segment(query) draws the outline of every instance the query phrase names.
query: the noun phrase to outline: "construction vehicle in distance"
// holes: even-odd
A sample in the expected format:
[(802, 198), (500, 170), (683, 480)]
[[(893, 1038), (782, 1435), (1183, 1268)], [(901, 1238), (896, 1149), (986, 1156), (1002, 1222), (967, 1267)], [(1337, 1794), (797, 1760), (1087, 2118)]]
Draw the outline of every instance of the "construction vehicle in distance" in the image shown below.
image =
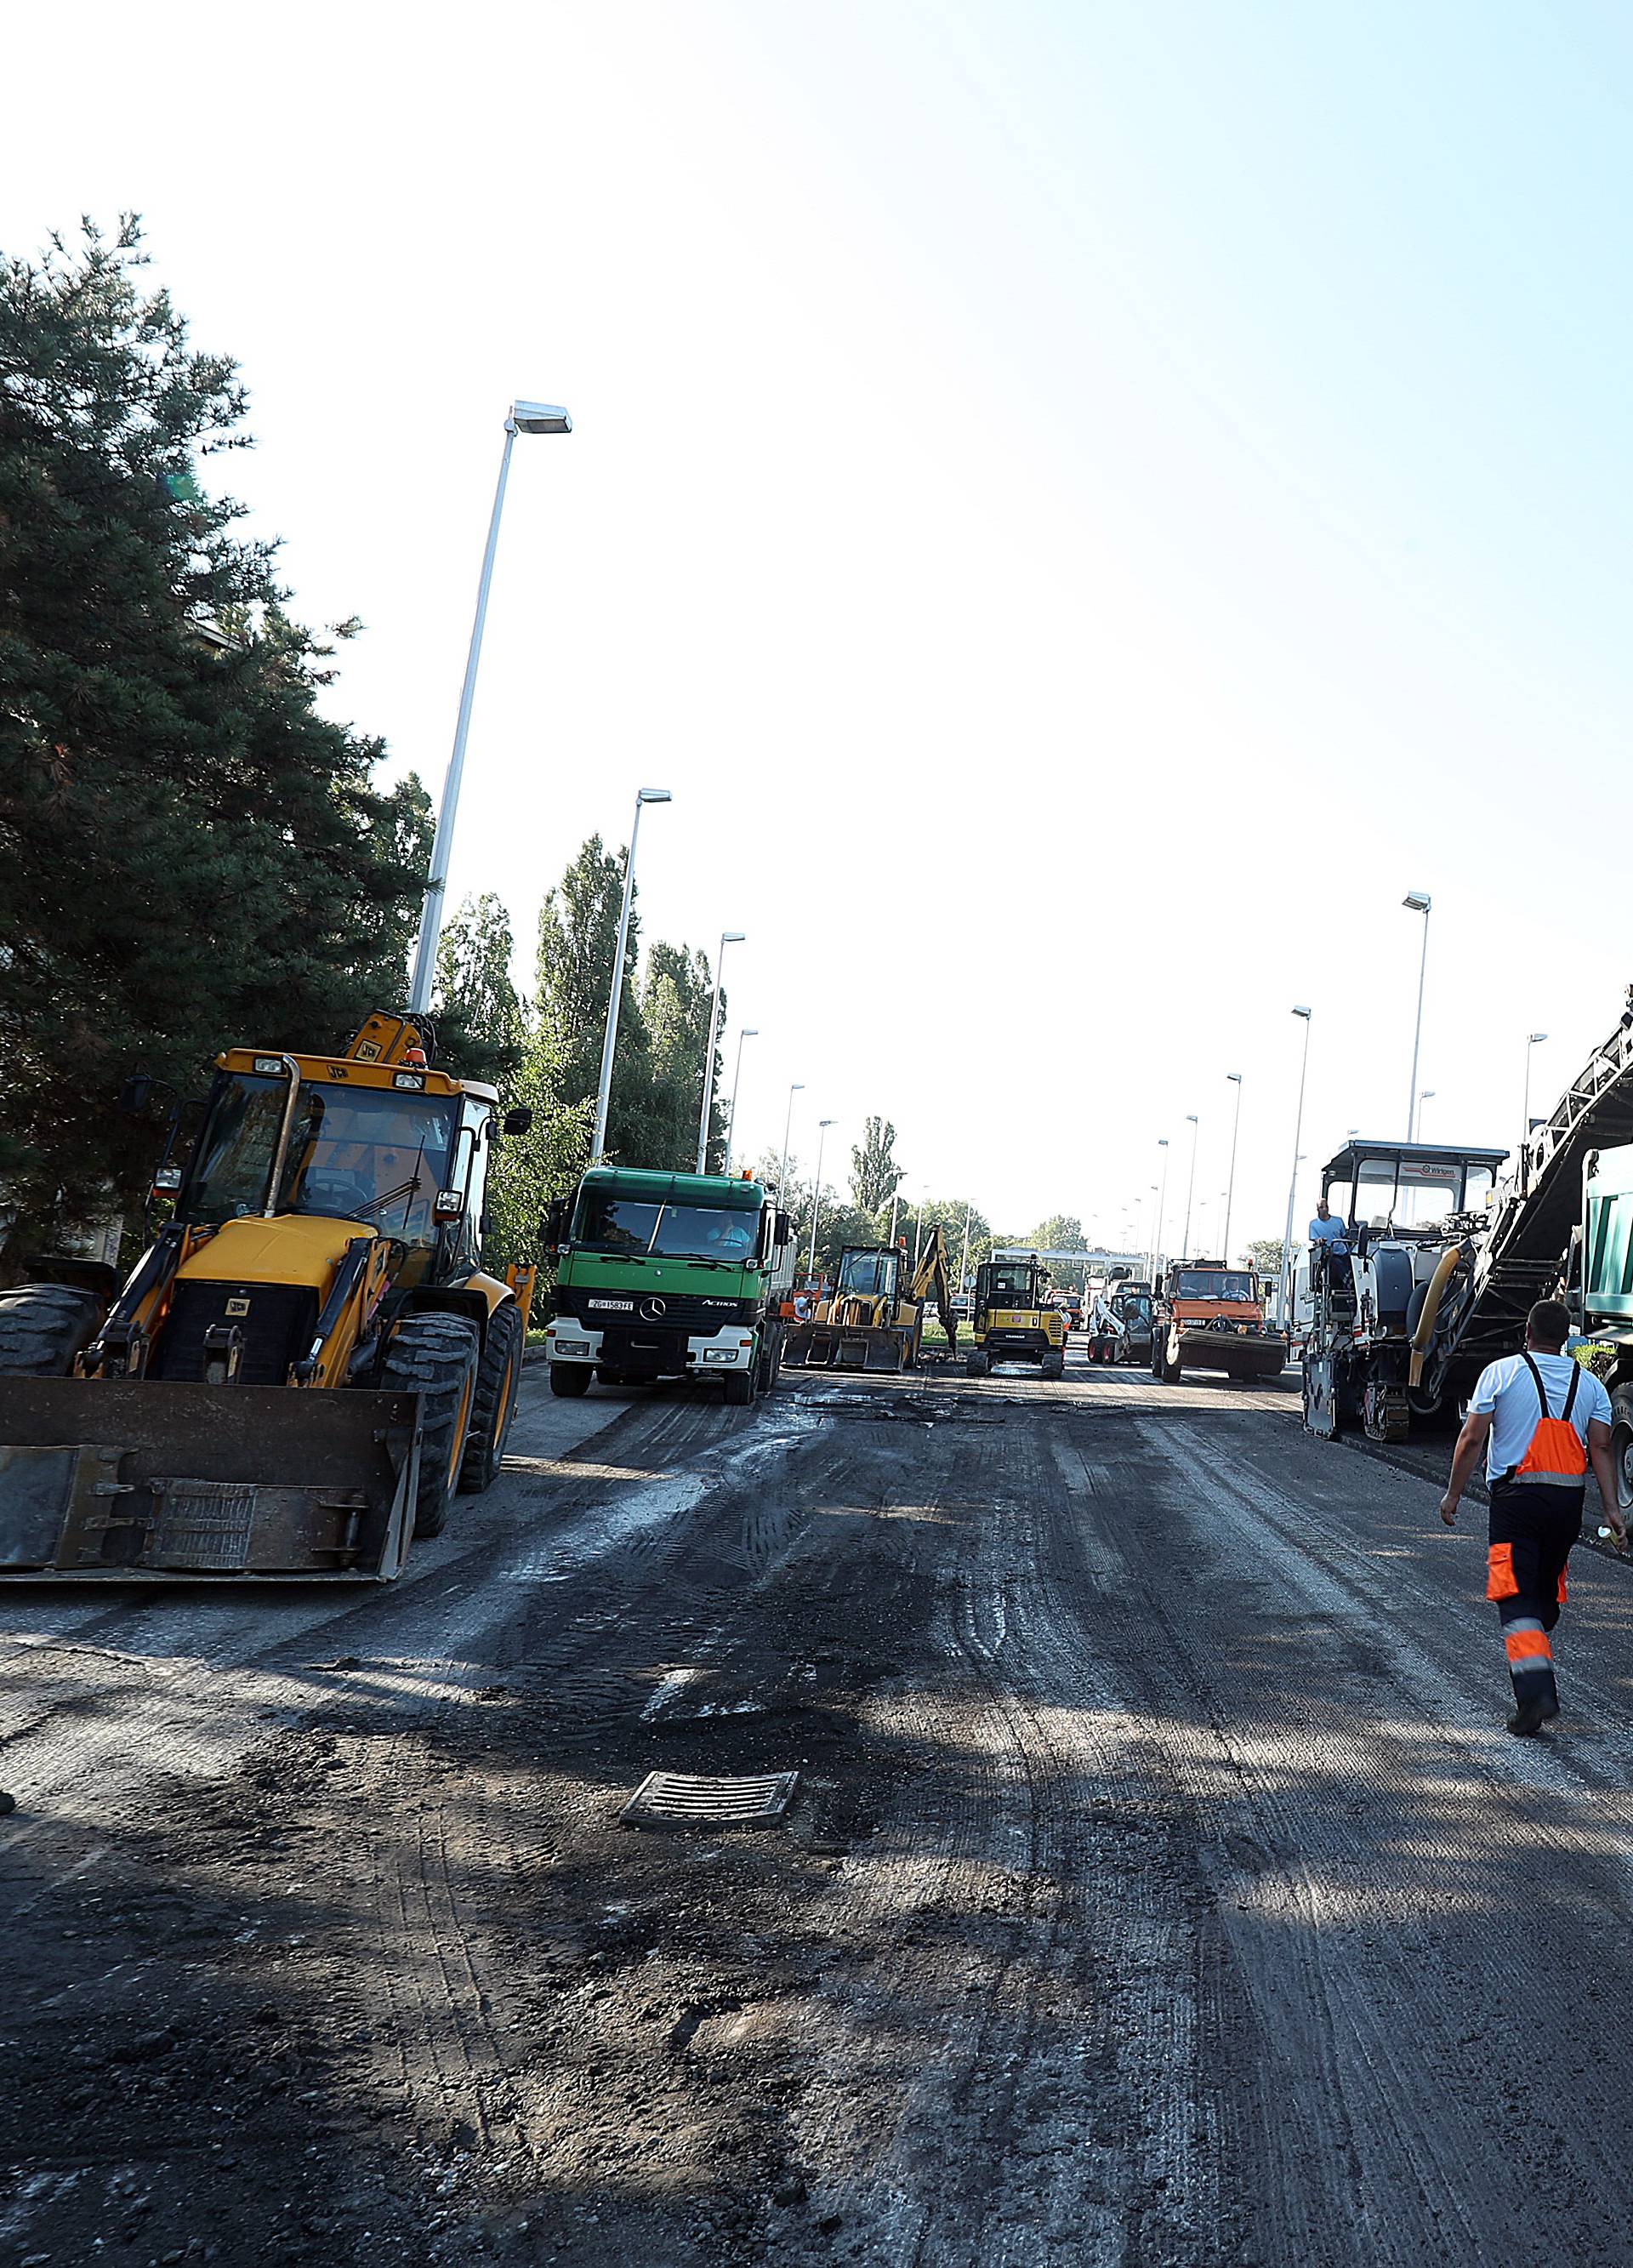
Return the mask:
[[(1342, 1249), (1312, 1247), (1308, 1262), (1308, 1317), (1304, 1326), (1304, 1411), (1306, 1428), (1328, 1439), (1358, 1422), (1370, 1438), (1387, 1443), (1407, 1440), (1416, 1420), (1433, 1416), (1466, 1392), (1493, 1351), (1475, 1323), (1477, 1270), (1496, 1217), (1490, 1203), (1505, 1151), (1353, 1138), (1323, 1167), (1320, 1192), (1344, 1231)], [(1523, 1340), (1523, 1316), (1512, 1341), (1495, 1351), (1515, 1351)], [(1560, 1252), (1569, 1233), (1561, 1223)]]
[(818, 1303), (813, 1318), (790, 1327), (783, 1358), (792, 1366), (890, 1374), (917, 1366), (921, 1359), (923, 1314), (933, 1300), (948, 1342), (950, 1359), (956, 1355), (958, 1327), (949, 1286), (943, 1229), (937, 1223), (926, 1237), (916, 1268), (909, 1265), (904, 1243), (843, 1248), (831, 1295)]
[(1064, 1314), (1047, 1303), (1048, 1270), (1037, 1256), (998, 1258), (985, 1263), (977, 1270), (972, 1317), (974, 1347), (966, 1362), (970, 1375), (986, 1375), (997, 1362), (1037, 1363), (1044, 1379), (1060, 1379), (1064, 1373), (1066, 1329)]
[(582, 1395), (595, 1377), (614, 1388), (681, 1377), (720, 1381), (727, 1403), (746, 1407), (775, 1384), (783, 1358), (786, 1326), (781, 1311), (793, 1276), (791, 1224), (769, 1189), (753, 1177), (655, 1171), (606, 1165), (589, 1168), (571, 1197), (551, 1206), (547, 1231), (557, 1268), (545, 1343), (551, 1389), (559, 1395)]
[(1152, 1294), (1149, 1282), (1124, 1278), (1109, 1284), (1094, 1295), (1088, 1324), (1091, 1359), (1122, 1365), (1151, 1360)]
[(1150, 1334), (1151, 1375), (1167, 1383), (1179, 1383), (1185, 1371), (1218, 1371), (1233, 1379), (1249, 1381), (1279, 1375), (1287, 1359), (1286, 1336), (1267, 1322), (1256, 1278), (1252, 1270), (1230, 1269), (1223, 1261), (1201, 1259), (1171, 1262), (1151, 1303)]
[(535, 1270), (519, 1267), (501, 1280), (481, 1265), (483, 1189), (500, 1132), (525, 1132), (532, 1113), (517, 1109), (499, 1126), (496, 1091), (430, 1068), (416, 1027), (400, 1017), (374, 1014), (340, 1057), (235, 1048), (222, 1055), (186, 1169), (162, 1161), (154, 1192), (174, 1197), (173, 1214), (121, 1287), (71, 1263), (0, 1296), (0, 1577), (34, 1580), (386, 1580), (399, 1572), (411, 1536), (439, 1533), (456, 1490), (482, 1491), (496, 1476), (514, 1410)]

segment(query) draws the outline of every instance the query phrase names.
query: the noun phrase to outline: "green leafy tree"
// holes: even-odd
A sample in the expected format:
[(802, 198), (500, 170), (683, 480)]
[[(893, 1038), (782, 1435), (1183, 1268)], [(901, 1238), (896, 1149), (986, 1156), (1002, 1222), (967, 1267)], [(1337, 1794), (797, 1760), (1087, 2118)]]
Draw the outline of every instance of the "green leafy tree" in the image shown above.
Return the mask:
[(0, 1096), (0, 1166), (13, 1219), (12, 1256), (133, 1196), (151, 1163), (151, 1136), (112, 1108), (121, 1079), (139, 1068), (190, 1091), (223, 1044), (342, 1045), (369, 1007), (398, 1003), (429, 857), (429, 812), (417, 781), (382, 796), (371, 780), (381, 745), (320, 715), (315, 700), (348, 622), (323, 638), (292, 620), (274, 572), (274, 548), (234, 534), (241, 506), (201, 485), (200, 460), (243, 445), (244, 395), (232, 361), (191, 349), (185, 323), (164, 293), (140, 290), (139, 228), (128, 218), (110, 240), (92, 229), (28, 261), (0, 255), (0, 995), (6, 1077)]
[[(641, 992), (641, 1006), (650, 1045), (650, 1084), (642, 1161), (673, 1170), (689, 1170), (695, 1166), (703, 1061), (712, 995), (712, 973), (704, 954), (658, 941), (648, 955)], [(710, 1164), (717, 1170), (724, 1153), (721, 1081), (717, 1051), (716, 1098), (711, 1113)]]
[(877, 1116), (865, 1119), (863, 1143), (851, 1150), (851, 1186), (854, 1203), (862, 1211), (875, 1212), (887, 1206), (905, 1176), (894, 1157), (894, 1124)]
[(474, 901), (468, 898), (442, 932), (438, 946), (434, 997), (439, 1058), (457, 1064), (467, 1074), (505, 1082), (519, 1066), (526, 1035), (523, 1006), (511, 976), (513, 938), (508, 912), (497, 895), (486, 892)]
[(1249, 1265), (1261, 1274), (1271, 1275), (1278, 1273), (1283, 1268), (1285, 1248), (1281, 1238), (1261, 1238), (1248, 1241), (1240, 1256)]

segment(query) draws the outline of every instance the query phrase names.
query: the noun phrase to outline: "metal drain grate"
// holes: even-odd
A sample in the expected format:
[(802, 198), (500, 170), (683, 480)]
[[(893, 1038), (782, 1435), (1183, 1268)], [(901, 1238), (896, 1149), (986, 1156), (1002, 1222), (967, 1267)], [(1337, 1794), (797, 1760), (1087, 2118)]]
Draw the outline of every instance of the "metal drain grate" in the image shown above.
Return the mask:
[(798, 1783), (799, 1772), (791, 1771), (779, 1773), (737, 1777), (717, 1777), (662, 1771), (649, 1773), (621, 1812), (621, 1822), (629, 1827), (669, 1829), (693, 1826), (710, 1829), (775, 1826), (783, 1819)]

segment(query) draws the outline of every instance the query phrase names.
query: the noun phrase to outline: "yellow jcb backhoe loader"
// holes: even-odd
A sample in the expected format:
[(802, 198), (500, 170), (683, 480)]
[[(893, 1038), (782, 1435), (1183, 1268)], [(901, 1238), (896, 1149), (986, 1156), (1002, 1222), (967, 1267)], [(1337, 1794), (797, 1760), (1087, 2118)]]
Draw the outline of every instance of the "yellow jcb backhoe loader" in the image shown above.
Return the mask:
[(431, 1069), (412, 1024), (373, 1014), (342, 1057), (234, 1049), (221, 1057), (187, 1167), (160, 1167), (155, 1193), (174, 1194), (174, 1213), (121, 1289), (41, 1281), (0, 1294), (0, 1580), (386, 1580), (399, 1572), (410, 1536), (439, 1533), (456, 1490), (482, 1491), (497, 1475), (517, 1395), (535, 1270), (483, 1271), (480, 1247), (485, 1178), (500, 1134), (525, 1132), (531, 1113), (513, 1110), (499, 1127), (495, 1090)]
[(842, 1251), (832, 1298), (819, 1304), (814, 1320), (791, 1325), (784, 1339), (783, 1361), (798, 1366), (891, 1373), (915, 1367), (919, 1361), (924, 1307), (934, 1299), (953, 1352), (956, 1352), (956, 1321), (952, 1311), (942, 1228), (933, 1226), (910, 1278), (904, 1246), (847, 1248)]

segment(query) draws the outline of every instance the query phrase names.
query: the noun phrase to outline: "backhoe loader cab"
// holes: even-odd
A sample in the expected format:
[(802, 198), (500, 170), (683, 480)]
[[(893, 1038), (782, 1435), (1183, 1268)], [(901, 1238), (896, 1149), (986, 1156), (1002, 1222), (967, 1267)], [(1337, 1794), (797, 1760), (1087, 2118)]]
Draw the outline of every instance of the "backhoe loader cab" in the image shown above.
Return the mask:
[(433, 1069), (411, 1024), (373, 1015), (342, 1057), (233, 1049), (219, 1057), (200, 1130), (175, 1193), (174, 1215), (110, 1303), (71, 1285), (44, 1282), (0, 1295), (0, 1574), (65, 1577), (388, 1576), (398, 1572), (409, 1535), (439, 1532), (456, 1489), (482, 1490), (496, 1476), (516, 1396), (534, 1271), (485, 1272), (480, 1254), (486, 1178), (499, 1135), (495, 1090)]
[(985, 1263), (977, 1270), (973, 1309), (974, 1350), (966, 1361), (970, 1375), (986, 1374), (996, 1362), (1038, 1363), (1044, 1379), (1063, 1377), (1066, 1323), (1061, 1310), (1047, 1304), (1049, 1270), (1039, 1259), (1011, 1257)]

